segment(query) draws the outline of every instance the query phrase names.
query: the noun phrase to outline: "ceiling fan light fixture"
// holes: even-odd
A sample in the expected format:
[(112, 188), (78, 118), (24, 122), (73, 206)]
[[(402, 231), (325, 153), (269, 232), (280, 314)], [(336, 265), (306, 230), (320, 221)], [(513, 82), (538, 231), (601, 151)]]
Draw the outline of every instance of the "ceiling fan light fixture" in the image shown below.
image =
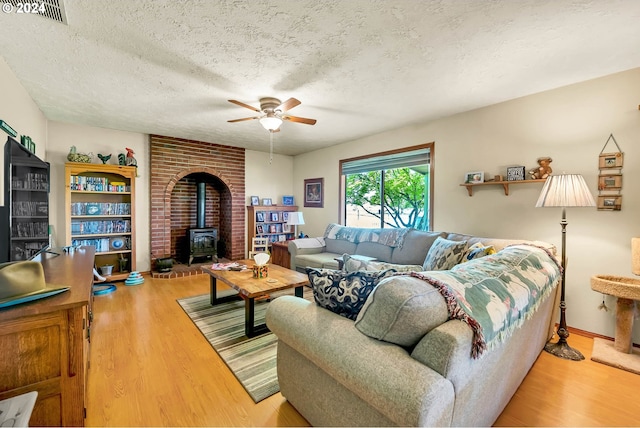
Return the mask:
[(278, 129), (281, 125), (283, 121), (279, 118), (275, 116), (266, 116), (259, 119), (259, 120), (262, 126), (267, 130), (271, 132), (278, 130)]

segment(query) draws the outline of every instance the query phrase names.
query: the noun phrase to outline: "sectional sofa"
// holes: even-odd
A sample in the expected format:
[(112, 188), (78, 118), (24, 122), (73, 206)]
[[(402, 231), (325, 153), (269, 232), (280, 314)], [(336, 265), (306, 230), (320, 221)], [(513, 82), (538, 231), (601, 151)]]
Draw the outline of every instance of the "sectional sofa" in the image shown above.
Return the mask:
[[(283, 395), (313, 426), (490, 426), (503, 410), (552, 335), (558, 299), (559, 266), (552, 245), (540, 242), (483, 238), (467, 235), (409, 230), (398, 236), (330, 224), (324, 237), (289, 243), (293, 267), (309, 272), (315, 296), (315, 302), (285, 295), (271, 302), (267, 311), (267, 324), (278, 338), (277, 378)], [(445, 239), (465, 246), (465, 258), (470, 247), (493, 248), (479, 257), (443, 270), (423, 270), (430, 248)], [(345, 304), (344, 296), (361, 286), (356, 297), (371, 284), (372, 278), (379, 278), (354, 316), (351, 305), (342, 313), (332, 306)], [(335, 269), (345, 252), (369, 257), (355, 262), (366, 269), (368, 264), (380, 269), (351, 272)], [(392, 268), (414, 265), (411, 273)]]

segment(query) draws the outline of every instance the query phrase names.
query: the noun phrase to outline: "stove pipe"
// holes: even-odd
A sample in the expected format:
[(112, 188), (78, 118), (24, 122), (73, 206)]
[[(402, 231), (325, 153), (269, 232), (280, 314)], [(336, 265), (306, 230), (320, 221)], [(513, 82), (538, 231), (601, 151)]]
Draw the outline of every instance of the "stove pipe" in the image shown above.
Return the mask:
[(197, 182), (197, 191), (196, 224), (196, 228), (205, 228), (205, 223), (206, 201), (206, 182)]

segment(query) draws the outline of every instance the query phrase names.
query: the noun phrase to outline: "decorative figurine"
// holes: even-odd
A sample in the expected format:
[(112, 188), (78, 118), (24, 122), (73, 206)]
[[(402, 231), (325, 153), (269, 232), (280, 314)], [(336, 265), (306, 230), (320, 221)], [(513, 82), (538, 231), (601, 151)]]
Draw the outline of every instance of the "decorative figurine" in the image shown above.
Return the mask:
[(552, 174), (552, 169), (549, 164), (552, 162), (552, 158), (548, 157), (541, 157), (537, 159), (539, 167), (528, 172), (532, 179), (545, 179)]
[(67, 158), (69, 161), (73, 162), (90, 163), (91, 161), (91, 153), (89, 154), (77, 153), (77, 151), (76, 146), (71, 146)]
[(97, 155), (100, 160), (101, 160), (103, 164), (106, 164), (108, 162), (112, 155), (111, 154), (107, 155), (103, 155), (99, 153)]
[(129, 148), (126, 148), (127, 152), (125, 161), (125, 165), (128, 166), (136, 166), (137, 168), (137, 162), (133, 155), (135, 154), (133, 150)]

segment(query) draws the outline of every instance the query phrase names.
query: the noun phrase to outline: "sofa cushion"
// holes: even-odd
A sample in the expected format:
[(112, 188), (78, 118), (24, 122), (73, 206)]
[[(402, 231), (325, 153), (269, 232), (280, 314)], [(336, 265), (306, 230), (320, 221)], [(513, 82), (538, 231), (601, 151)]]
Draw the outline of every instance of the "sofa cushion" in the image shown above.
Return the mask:
[(443, 297), (432, 285), (417, 278), (406, 276), (396, 276), (382, 280), (369, 296), (356, 319), (355, 325), (358, 330), (369, 337), (408, 347), (412, 346), (419, 342), (423, 336), (434, 328), (447, 321), (448, 317), (447, 306)]
[(345, 253), (350, 254), (355, 254), (367, 256), (376, 258), (380, 261), (384, 261), (389, 262), (391, 259), (393, 248), (389, 246), (382, 244), (370, 242), (362, 242), (357, 245), (356, 251), (352, 253), (345, 251)]
[(356, 250), (357, 244), (354, 243), (347, 240), (337, 239), (333, 239), (325, 238), (326, 252), (341, 254), (355, 254)]
[(333, 312), (350, 319), (355, 320), (370, 293), (371, 293), (382, 279), (394, 273), (394, 270), (388, 270), (380, 272), (347, 272), (340, 270), (307, 268), (306, 270), (314, 295), (314, 299), (318, 305)]
[(327, 252), (315, 254), (307, 254), (299, 255), (295, 257), (295, 262), (296, 266), (303, 269), (307, 267), (319, 268), (338, 269), (339, 265), (335, 258), (341, 258), (343, 254), (339, 254)]
[(365, 260), (344, 253), (343, 258), (343, 270), (347, 272), (368, 271), (380, 271), (389, 269), (393, 269), (399, 272), (405, 272), (414, 271), (418, 272), (423, 270), (422, 265), (407, 265)]
[(442, 232), (430, 232), (417, 230), (410, 230), (405, 237), (402, 247), (396, 247), (393, 251), (390, 262), (397, 264), (422, 264), (429, 249), (434, 242), (439, 237), (446, 237), (446, 233)]
[(468, 247), (464, 254), (462, 258), (462, 262), (466, 262), (472, 260), (484, 257), (484, 256), (497, 253), (495, 249), (491, 244), (486, 246), (480, 242), (478, 242)]
[(451, 241), (441, 237), (438, 237), (429, 250), (423, 264), (423, 268), (425, 271), (448, 270), (457, 264), (461, 262), (465, 249), (467, 245), (467, 241)]

